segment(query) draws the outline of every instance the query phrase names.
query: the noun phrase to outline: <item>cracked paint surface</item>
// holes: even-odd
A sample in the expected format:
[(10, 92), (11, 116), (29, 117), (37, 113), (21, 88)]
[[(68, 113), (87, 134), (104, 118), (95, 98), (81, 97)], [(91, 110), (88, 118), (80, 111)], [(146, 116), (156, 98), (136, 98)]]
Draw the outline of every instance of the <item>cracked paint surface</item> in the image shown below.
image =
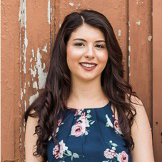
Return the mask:
[(122, 33), (121, 29), (118, 29), (118, 35), (120, 38), (121, 35), (121, 31)]
[[(40, 52), (40, 50), (41, 49), (37, 48), (36, 55), (36, 61), (34, 67), (33, 66), (31, 62), (31, 67), (29, 68), (31, 76), (33, 77), (31, 78), (36, 78), (34, 77), (38, 76), (38, 82), (37, 86), (36, 86), (32, 87), (38, 89), (35, 87), (39, 87), (37, 88), (40, 89), (44, 88), (45, 81), (47, 76), (47, 72), (44, 72), (44, 71), (46, 67), (45, 63), (42, 63), (42, 56)], [(45, 47), (42, 51), (46, 52), (47, 54), (47, 46), (45, 46)], [(34, 49), (32, 49), (32, 56), (34, 56)], [(35, 83), (34, 84), (35, 86)]]
[(43, 52), (47, 53), (47, 43), (42, 50)]
[[(49, 44), (48, 40), (50, 40), (50, 35), (51, 13), (52, 10), (51, 5), (51, 1), (49, 0), (41, 3), (41, 2), (36, 5), (36, 2), (29, 2), (32, 4), (30, 8), (29, 3), (25, 2), (27, 0), (20, 0), (18, 19), (20, 27), (20, 83), (20, 92), (19, 117), (21, 118), (23, 113), (32, 103), (39, 95), (39, 90), (43, 88), (44, 88), (45, 81), (47, 76), (47, 72), (45, 72), (46, 68), (46, 63), (44, 61), (48, 59), (48, 55)], [(19, 137), (19, 145), (22, 152), (23, 152), (24, 142), (24, 133), (25, 129), (21, 124), (19, 131), (20, 136)], [(41, 13), (37, 12), (38, 7), (41, 11)], [(36, 18), (36, 21), (34, 22), (34, 18)], [(36, 24), (39, 23), (39, 25)]]
[(74, 6), (74, 3), (70, 2), (69, 4), (70, 6)]
[(152, 36), (150, 36), (152, 35), (148, 36), (148, 41), (152, 41)]
[[(23, 33), (20, 33), (20, 42), (22, 42), (22, 47), (23, 51), (22, 52), (24, 57), (23, 58), (23, 71), (26, 75), (26, 53), (28, 45), (27, 32), (26, 30), (27, 26), (26, 21), (27, 21), (26, 6), (26, 0), (20, 0), (19, 16), (20, 28), (23, 29), (24, 29), (24, 37), (22, 41), (22, 37), (21, 34)], [(20, 56), (20, 60), (22, 61), (22, 56)], [(20, 73), (22, 69), (20, 67)]]
[(45, 68), (45, 64), (42, 64), (41, 59), (42, 59), (42, 55), (40, 54), (40, 50), (41, 49), (37, 48), (37, 60), (36, 65), (38, 72), (38, 85), (39, 89), (45, 88), (44, 87), (45, 81), (47, 76), (47, 72), (44, 72)]
[(31, 105), (36, 98), (37, 98), (39, 94), (38, 90), (37, 93), (31, 96), (30, 95), (29, 101), (29, 105)]
[(136, 24), (140, 26), (141, 25), (141, 21), (139, 19), (138, 21), (137, 19)]
[(50, 26), (51, 20), (50, 13), (51, 15), (51, 13), (50, 0), (48, 0), (48, 14), (47, 12), (48, 18), (48, 23)]

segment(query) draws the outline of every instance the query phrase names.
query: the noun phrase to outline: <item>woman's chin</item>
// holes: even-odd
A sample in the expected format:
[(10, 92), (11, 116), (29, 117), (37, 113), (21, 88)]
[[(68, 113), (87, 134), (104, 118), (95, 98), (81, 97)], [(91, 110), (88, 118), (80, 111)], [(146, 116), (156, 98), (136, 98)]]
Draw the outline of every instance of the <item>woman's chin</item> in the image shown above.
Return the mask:
[(88, 82), (92, 81), (97, 80), (99, 79), (100, 81), (100, 76), (88, 75), (83, 75), (85, 76), (81, 76), (78, 78), (80, 81), (84, 81)]

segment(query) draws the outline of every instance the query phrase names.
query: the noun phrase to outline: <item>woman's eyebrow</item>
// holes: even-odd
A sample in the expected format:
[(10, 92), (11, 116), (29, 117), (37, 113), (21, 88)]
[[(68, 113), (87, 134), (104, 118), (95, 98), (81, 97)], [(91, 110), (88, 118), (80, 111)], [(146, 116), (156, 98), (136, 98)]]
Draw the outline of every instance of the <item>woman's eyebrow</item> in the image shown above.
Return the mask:
[(107, 42), (104, 40), (98, 40), (95, 42)]
[[(80, 40), (81, 41), (88, 42), (84, 39), (80, 38), (76, 38), (72, 40), (76, 41), (74, 40)], [(105, 42), (105, 40), (96, 40), (98, 41), (94, 41), (97, 42)]]
[(87, 41), (81, 38), (76, 38), (72, 40), (75, 40), (73, 41), (78, 40), (82, 41), (86, 42)]

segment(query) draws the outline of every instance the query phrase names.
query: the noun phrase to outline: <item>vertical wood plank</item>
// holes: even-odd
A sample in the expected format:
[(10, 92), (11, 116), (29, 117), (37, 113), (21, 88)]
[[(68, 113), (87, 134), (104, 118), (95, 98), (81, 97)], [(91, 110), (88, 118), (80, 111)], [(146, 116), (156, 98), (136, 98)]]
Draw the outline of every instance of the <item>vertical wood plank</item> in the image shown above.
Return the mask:
[(161, 29), (162, 21), (161, 17), (162, 13), (162, 1), (159, 1), (153, 0), (153, 130), (154, 148), (155, 160), (156, 162), (160, 162), (162, 158), (162, 110), (161, 112), (162, 104), (162, 100), (161, 96), (162, 88), (162, 63), (161, 65), (162, 57), (162, 27)]
[[(0, 97), (0, 131), (1, 129), (2, 130), (1, 124), (2, 124), (1, 119), (1, 103), (2, 101)], [(1, 131), (0, 134), (0, 153), (1, 151), (2, 146), (1, 148), (2, 145), (1, 140), (2, 135), (1, 137), (1, 132), (3, 131)], [(0, 72), (0, 95), (1, 97), (1, 70)], [(2, 21), (1, 16), (1, 3), (0, 6), (0, 28), (1, 26), (1, 19)], [(2, 57), (1, 51), (0, 52), (0, 68), (1, 66), (1, 55)], [(1, 49), (1, 38), (0, 40), (0, 49)], [(2, 160), (1, 157), (1, 153), (0, 156), (0, 162)], [(1, 29), (0, 32), (0, 37), (2, 33), (1, 34)]]
[(20, 49), (19, 28), (18, 16), (19, 12), (19, 0), (11, 1), (13, 0), (7, 0), (9, 1), (2, 0), (1, 4), (2, 6), (2, 48), (2, 102), (2, 161), (17, 161), (19, 156), (19, 106), (18, 104), (20, 92), (19, 82), (20, 74), (19, 68), (20, 70), (20, 59), (19, 61), (20, 56), (19, 53)]
[[(23, 115), (28, 106), (32, 103), (39, 94), (40, 90), (44, 87), (45, 80), (47, 75), (47, 70), (49, 62), (50, 42), (50, 26), (51, 22), (50, 13), (51, 11), (50, 0), (46, 1), (47, 0), (31, 0), (27, 1), (23, 0), (20, 0), (20, 12), (19, 16), (20, 22), (20, 36), (21, 44), (20, 42), (21, 47), (20, 56), (20, 83), (19, 83), (21, 88), (20, 93), (20, 114), (22, 120)], [(20, 123), (20, 157), (20, 161), (24, 161), (24, 135), (25, 131), (23, 123)]]
[(138, 0), (134, 1), (129, 1), (129, 40), (130, 38), (129, 45), (129, 57), (130, 62), (129, 71), (129, 79), (131, 84), (133, 85), (134, 89), (137, 93), (137, 94), (141, 99), (144, 105), (148, 115), (151, 125), (152, 123), (152, 71), (152, 43), (151, 22), (151, 16), (152, 12), (151, 7), (151, 0)]

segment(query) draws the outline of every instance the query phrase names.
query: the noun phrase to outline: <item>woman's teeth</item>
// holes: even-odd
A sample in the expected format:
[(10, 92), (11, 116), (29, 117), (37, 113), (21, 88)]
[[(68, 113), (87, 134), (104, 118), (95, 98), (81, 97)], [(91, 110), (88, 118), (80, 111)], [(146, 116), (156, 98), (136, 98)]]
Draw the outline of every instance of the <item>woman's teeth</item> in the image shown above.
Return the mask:
[(93, 67), (97, 65), (87, 64), (81, 63), (82, 66), (87, 67)]

